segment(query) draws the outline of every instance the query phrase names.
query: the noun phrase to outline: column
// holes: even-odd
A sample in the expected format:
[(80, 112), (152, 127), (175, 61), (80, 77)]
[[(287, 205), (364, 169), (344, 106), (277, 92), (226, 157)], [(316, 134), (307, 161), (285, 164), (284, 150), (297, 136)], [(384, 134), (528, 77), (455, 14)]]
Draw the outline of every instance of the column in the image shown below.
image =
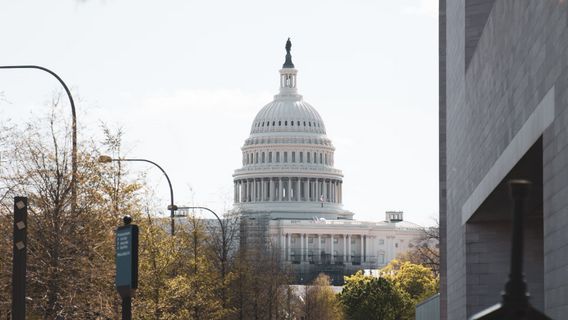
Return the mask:
[(317, 247), (318, 248), (317, 255), (317, 262), (321, 264), (321, 234), (318, 234), (317, 237), (318, 244)]
[(261, 180), (261, 200), (262, 202), (266, 201), (266, 193), (266, 181), (263, 177)]
[(278, 185), (278, 201), (282, 201), (282, 178), (279, 178)]
[(335, 185), (335, 181), (332, 181), (331, 187), (332, 189), (332, 193), (331, 198), (332, 196), (332, 202), (334, 202), (335, 204), (336, 200)]
[(347, 247), (346, 245), (347, 237), (344, 233), (343, 238), (343, 262), (344, 264), (347, 260), (346, 261), (347, 253), (346, 255)]
[(282, 232), (280, 232), (279, 240), (281, 253), (281, 257), (282, 261), (286, 261), (286, 245), (285, 241), (286, 235)]
[(322, 182), (322, 193), (324, 196), (324, 200), (325, 202), (329, 202), (329, 198), (327, 192), (327, 183), (325, 179)]
[(330, 244), (331, 248), (331, 256), (330, 254), (331, 260), (331, 264), (334, 264), (334, 235), (332, 234), (330, 234), (331, 246)]
[(366, 262), (366, 254), (367, 242), (366, 244), (367, 240), (366, 235), (364, 235), (362, 236), (364, 240), (363, 245), (363, 262)]
[(350, 262), (351, 262), (351, 239), (352, 239), (351, 235), (347, 235), (347, 261)]
[(292, 178), (288, 178), (287, 190), (286, 199), (287, 201), (291, 201), (292, 200), (291, 195), (291, 191), (292, 189), (291, 184), (292, 186), (291, 179)]
[(296, 201), (300, 201), (301, 199), (301, 178), (299, 177), (297, 178), (296, 189)]
[(269, 189), (270, 187), (269, 196), (269, 201), (274, 201), (274, 193), (275, 189), (274, 186), (274, 182), (273, 178), (270, 178), (269, 183)]
[(321, 194), (320, 193), (319, 179), (316, 178), (315, 181), (315, 201), (320, 201)]
[(290, 255), (291, 251), (290, 242), (291, 234), (289, 233), (286, 234), (287, 240), (286, 238), (287, 243), (286, 254), (286, 261), (290, 261)]
[(304, 235), (302, 232), (300, 235), (300, 262), (301, 264), (304, 260), (303, 258), (304, 256)]
[(305, 201), (309, 201), (309, 178), (306, 178), (304, 182), (304, 197)]
[(363, 263), (364, 259), (364, 237), (362, 233), (360, 236), (361, 240), (360, 253), (360, 262)]
[(339, 181), (339, 197), (338, 202), (341, 203), (342, 203), (342, 181)]

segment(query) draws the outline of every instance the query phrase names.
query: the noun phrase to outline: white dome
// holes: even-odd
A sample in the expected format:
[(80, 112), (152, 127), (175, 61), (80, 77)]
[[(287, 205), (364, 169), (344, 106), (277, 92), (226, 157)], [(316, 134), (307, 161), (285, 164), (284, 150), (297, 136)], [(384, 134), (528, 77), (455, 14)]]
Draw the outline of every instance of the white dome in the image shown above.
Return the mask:
[(282, 97), (277, 95), (274, 100), (261, 109), (255, 118), (251, 130), (251, 134), (269, 132), (311, 132), (321, 134), (326, 134), (325, 127), (321, 117), (317, 111), (309, 104), (302, 99), (300, 95), (289, 97)]

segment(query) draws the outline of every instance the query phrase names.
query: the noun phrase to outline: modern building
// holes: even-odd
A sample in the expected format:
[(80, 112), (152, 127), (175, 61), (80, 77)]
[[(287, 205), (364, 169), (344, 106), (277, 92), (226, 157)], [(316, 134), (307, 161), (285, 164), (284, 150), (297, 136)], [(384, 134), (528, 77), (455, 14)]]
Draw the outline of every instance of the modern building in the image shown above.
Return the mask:
[(508, 278), (511, 240), (511, 203), (506, 182), (511, 179), (527, 179), (532, 181), (525, 220), (524, 270), (532, 305), (555, 319), (566, 319), (568, 312), (568, 115), (567, 111), (568, 97), (568, 5), (567, 1), (467, 0), (440, 0), (440, 41), (440, 225), (442, 264), (441, 271), (441, 319), (464, 319), (502, 300), (501, 293)]
[(299, 283), (309, 282), (320, 272), (325, 272), (332, 277), (334, 283), (342, 283), (344, 274), (349, 274), (360, 269), (370, 269), (382, 266), (412, 245), (412, 240), (420, 235), (420, 226), (403, 221), (403, 212), (388, 212), (384, 222), (365, 222), (353, 220), (354, 213), (343, 208), (343, 173), (334, 166), (334, 147), (327, 135), (325, 125), (317, 110), (304, 100), (297, 90), (297, 70), (292, 62), (290, 40), (286, 46), (287, 51), (285, 63), (279, 73), (280, 90), (273, 100), (260, 110), (253, 121), (250, 133), (242, 148), (242, 167), (234, 172), (234, 210), (242, 214), (245, 228), (241, 232), (242, 243), (262, 242), (279, 251), (281, 263), (293, 269)]

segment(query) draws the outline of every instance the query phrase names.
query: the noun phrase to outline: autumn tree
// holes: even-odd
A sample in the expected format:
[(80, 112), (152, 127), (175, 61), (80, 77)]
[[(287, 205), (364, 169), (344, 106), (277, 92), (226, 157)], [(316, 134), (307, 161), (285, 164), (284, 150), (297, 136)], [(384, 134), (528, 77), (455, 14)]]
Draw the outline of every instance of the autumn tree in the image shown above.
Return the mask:
[(343, 306), (346, 318), (352, 320), (387, 320), (408, 319), (406, 318), (413, 306), (408, 295), (385, 278), (379, 278), (371, 276), (366, 276), (360, 271), (351, 276), (345, 277), (345, 284), (343, 290), (338, 296)]
[[(108, 193), (112, 172), (97, 163), (98, 148), (96, 141), (84, 140), (79, 146), (79, 161), (77, 181), (77, 205), (74, 211), (71, 207), (70, 129), (61, 113), (60, 99), (57, 95), (53, 100), (49, 114), (44, 118), (15, 126), (5, 133), (3, 148), (4, 153), (0, 185), (5, 191), (2, 200), (2, 230), (10, 230), (12, 198), (16, 195), (25, 195), (29, 197), (28, 224), (28, 268), (27, 275), (28, 318), (55, 319), (73, 318), (78, 319), (116, 318), (118, 309), (118, 302), (113, 284), (114, 277), (113, 230), (120, 220), (116, 212), (110, 208), (112, 194)], [(126, 203), (121, 214), (127, 214), (131, 210), (135, 211), (137, 206), (136, 183), (125, 183), (120, 189)], [(0, 265), (1, 279), (9, 278), (11, 265), (3, 258)], [(9, 303), (2, 303), (0, 314), (8, 314)], [(3, 244), (12, 242), (2, 242), (2, 251), (7, 251)], [(7, 288), (3, 285), (2, 290), (4, 296)], [(10, 258), (11, 254), (1, 255)]]
[(386, 266), (381, 271), (381, 277), (383, 277), (389, 281), (397, 288), (407, 294), (413, 306), (405, 316), (405, 318), (414, 319), (414, 314), (415, 310), (414, 306), (437, 292), (439, 284), (438, 279), (431, 270), (421, 265), (411, 263), (407, 261), (401, 261), (394, 259)]
[(303, 319), (308, 320), (316, 320), (320, 319), (335, 320), (343, 319), (341, 306), (340, 306), (339, 301), (332, 289), (329, 276), (322, 273), (320, 273), (309, 286), (305, 286), (305, 291), (303, 297), (303, 304), (302, 308), (303, 312)]

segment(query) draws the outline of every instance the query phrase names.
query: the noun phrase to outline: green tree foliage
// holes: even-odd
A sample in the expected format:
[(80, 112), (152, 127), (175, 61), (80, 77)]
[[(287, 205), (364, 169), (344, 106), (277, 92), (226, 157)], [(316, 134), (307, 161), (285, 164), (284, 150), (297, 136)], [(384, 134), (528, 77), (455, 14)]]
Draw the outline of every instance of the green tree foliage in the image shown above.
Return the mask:
[(343, 319), (342, 309), (338, 299), (331, 287), (330, 277), (324, 274), (319, 274), (317, 278), (313, 281), (311, 285), (305, 287), (305, 292), (303, 298), (303, 304), (302, 308), (303, 312), (303, 319), (308, 320), (317, 320), (321, 319), (334, 320), (338, 320)]
[(339, 294), (339, 298), (344, 308), (346, 318), (353, 320), (387, 320), (406, 319), (406, 316), (412, 307), (409, 296), (386, 279), (363, 275), (361, 271), (351, 276), (345, 277), (345, 285), (342, 292)]
[(437, 279), (434, 275), (431, 270), (421, 265), (411, 263), (406, 261), (404, 262), (394, 259), (386, 266), (381, 271), (381, 276), (392, 282), (396, 287), (408, 293), (415, 304), (431, 296), (437, 292)]

